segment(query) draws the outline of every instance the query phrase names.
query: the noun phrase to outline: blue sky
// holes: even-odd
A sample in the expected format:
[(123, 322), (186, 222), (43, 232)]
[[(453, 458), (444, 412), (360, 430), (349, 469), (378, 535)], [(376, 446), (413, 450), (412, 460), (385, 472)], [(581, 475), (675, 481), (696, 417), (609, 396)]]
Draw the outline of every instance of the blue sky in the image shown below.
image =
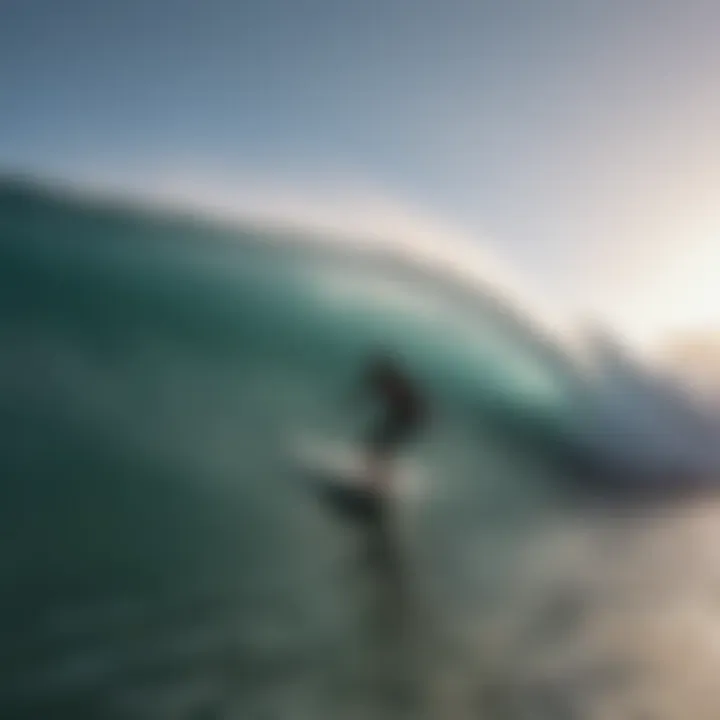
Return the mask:
[(255, 183), (321, 201), (324, 194), (357, 193), (415, 209), (476, 237), (548, 295), (570, 307), (590, 308), (628, 332), (657, 337), (676, 326), (720, 324), (720, 295), (713, 271), (720, 273), (720, 153), (720, 3), (667, 0), (368, 0), (353, 2), (317, 0), (0, 0), (0, 169), (30, 169), (57, 177), (116, 177), (141, 188), (174, 175), (239, 194)]

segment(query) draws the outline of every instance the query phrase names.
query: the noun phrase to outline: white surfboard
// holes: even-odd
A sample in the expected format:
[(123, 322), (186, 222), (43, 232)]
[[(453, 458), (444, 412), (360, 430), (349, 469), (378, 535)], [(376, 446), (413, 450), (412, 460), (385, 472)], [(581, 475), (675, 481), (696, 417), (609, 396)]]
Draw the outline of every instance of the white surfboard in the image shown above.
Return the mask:
[[(367, 461), (364, 452), (350, 444), (333, 441), (322, 441), (305, 438), (296, 443), (293, 454), (301, 467), (326, 478), (330, 482), (356, 489), (369, 488), (369, 479), (367, 475)], [(394, 495), (406, 495), (413, 487), (417, 487), (421, 475), (419, 467), (407, 459), (401, 458), (394, 461), (390, 470), (392, 478), (390, 485)]]
[(420, 477), (419, 469), (407, 460), (399, 459), (391, 470), (392, 475), (388, 493), (381, 496), (375, 493), (369, 483), (365, 456), (361, 450), (347, 443), (306, 438), (294, 443), (293, 456), (300, 469), (307, 474), (322, 495), (336, 511), (355, 520), (372, 521), (384, 507), (392, 506), (418, 488)]
[(335, 443), (312, 441), (305, 440), (298, 443), (296, 455), (301, 464), (309, 469), (324, 472), (333, 475), (338, 482), (354, 485), (365, 482), (365, 476), (361, 458), (359, 453), (350, 447)]

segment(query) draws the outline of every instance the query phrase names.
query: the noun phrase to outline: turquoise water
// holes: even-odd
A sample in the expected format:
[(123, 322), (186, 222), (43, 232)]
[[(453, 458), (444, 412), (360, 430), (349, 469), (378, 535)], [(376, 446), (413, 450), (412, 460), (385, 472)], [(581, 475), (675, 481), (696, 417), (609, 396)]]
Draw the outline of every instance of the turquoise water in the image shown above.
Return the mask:
[[(584, 482), (582, 378), (570, 359), (492, 296), (473, 296), (400, 261), (360, 255), (251, 227), (228, 229), (190, 217), (172, 217), (48, 194), (10, 183), (0, 188), (0, 468), (0, 584), (0, 715), (4, 718), (192, 718), (531, 717), (565, 718), (592, 701), (576, 677), (608, 694), (627, 683), (629, 662), (645, 645), (600, 650), (578, 629), (605, 572), (615, 598), (630, 590), (611, 573), (609, 538), (625, 537), (625, 555), (643, 568), (646, 521), (580, 515), (573, 498)], [(344, 399), (363, 360), (378, 344), (395, 349), (432, 398), (433, 423), (412, 452), (423, 479), (399, 507), (397, 524), (406, 583), (403, 601), (389, 598), (387, 578), (366, 562), (364, 533), (336, 518), (309, 488), (289, 452), (299, 437), (352, 439), (360, 431), (364, 414)], [(594, 611), (618, 626), (618, 617), (602, 602)]]

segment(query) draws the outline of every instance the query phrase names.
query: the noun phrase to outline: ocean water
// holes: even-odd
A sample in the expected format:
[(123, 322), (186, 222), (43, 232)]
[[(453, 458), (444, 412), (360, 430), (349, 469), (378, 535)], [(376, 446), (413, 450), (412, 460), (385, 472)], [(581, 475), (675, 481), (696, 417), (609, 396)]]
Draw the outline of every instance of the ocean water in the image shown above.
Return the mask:
[[(719, 658), (717, 516), (714, 498), (637, 505), (584, 501), (583, 491), (592, 486), (594, 500), (604, 494), (593, 471), (601, 461), (587, 445), (595, 432), (588, 385), (572, 358), (491, 293), (462, 291), (401, 259), (377, 256), (257, 227), (227, 227), (198, 219), (64, 196), (8, 181), (0, 189), (0, 639), (0, 718), (294, 719), (355, 718), (716, 718), (720, 703), (715, 681)], [(292, 452), (300, 437), (353, 441), (368, 417), (352, 397), (353, 380), (378, 345), (397, 351), (431, 398), (433, 421), (411, 451), (417, 481), (397, 507), (394, 525), (402, 568), (401, 592), (368, 556), (368, 532), (335, 515), (308, 483)]]

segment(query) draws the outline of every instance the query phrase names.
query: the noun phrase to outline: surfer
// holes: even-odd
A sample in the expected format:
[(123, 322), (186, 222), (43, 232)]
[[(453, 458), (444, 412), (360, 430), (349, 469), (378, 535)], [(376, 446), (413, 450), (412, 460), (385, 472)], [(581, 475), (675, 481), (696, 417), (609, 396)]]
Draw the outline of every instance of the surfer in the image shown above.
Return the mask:
[(427, 402), (425, 395), (398, 360), (388, 353), (375, 353), (365, 368), (360, 387), (361, 392), (378, 407), (378, 415), (370, 425), (364, 439), (364, 449), (367, 481), (373, 494), (375, 511), (367, 527), (365, 560), (374, 590), (371, 606), (372, 630), (380, 655), (376, 660), (378, 689), (395, 705), (398, 701), (411, 699), (416, 690), (413, 686), (414, 674), (411, 669), (416, 639), (419, 635), (419, 606), (412, 590), (411, 567), (403, 550), (402, 532), (393, 502), (386, 502), (393, 477), (393, 465), (399, 453), (418, 436), (428, 421)]
[(425, 403), (420, 391), (398, 362), (388, 354), (378, 354), (368, 365), (365, 372), (362, 385), (366, 393), (380, 405), (380, 418), (371, 425), (365, 440), (365, 445), (368, 479), (374, 491), (382, 495), (389, 490), (391, 464), (400, 449), (415, 437), (426, 419)]

